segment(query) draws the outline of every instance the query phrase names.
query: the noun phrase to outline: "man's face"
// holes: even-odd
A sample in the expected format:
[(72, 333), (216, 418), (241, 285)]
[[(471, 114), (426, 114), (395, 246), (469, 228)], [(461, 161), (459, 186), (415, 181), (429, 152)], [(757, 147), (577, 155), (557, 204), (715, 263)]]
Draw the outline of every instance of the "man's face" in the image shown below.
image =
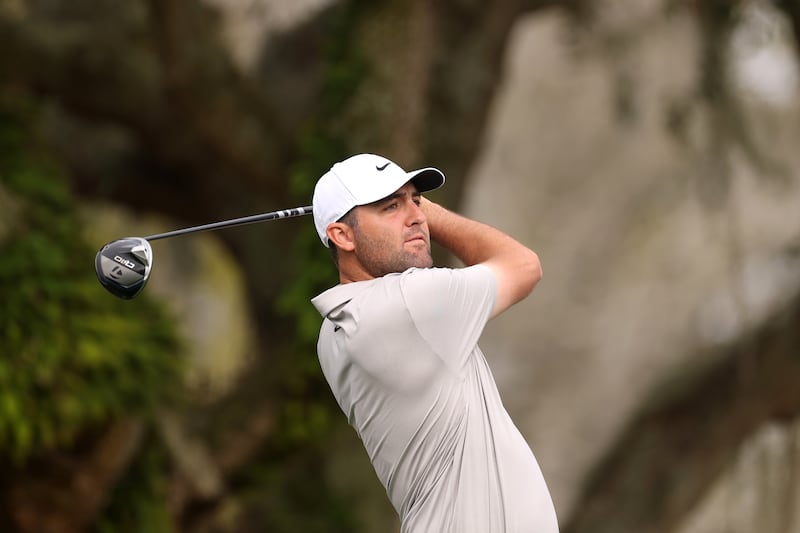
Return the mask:
[(371, 204), (358, 207), (356, 212), (357, 222), (353, 228), (355, 240), (355, 253), (364, 269), (372, 276), (379, 277), (389, 273), (402, 272), (412, 267), (427, 268), (434, 264), (431, 254), (429, 230), (425, 216), (419, 206), (420, 196), (413, 184), (409, 183), (388, 197)]

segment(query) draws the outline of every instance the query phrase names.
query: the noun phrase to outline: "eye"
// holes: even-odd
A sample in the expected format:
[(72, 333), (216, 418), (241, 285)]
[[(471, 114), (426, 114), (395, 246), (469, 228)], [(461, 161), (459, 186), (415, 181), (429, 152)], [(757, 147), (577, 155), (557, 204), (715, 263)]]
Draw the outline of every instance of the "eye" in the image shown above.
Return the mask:
[(399, 204), (395, 201), (385, 205), (384, 207), (384, 211), (388, 211), (392, 210), (397, 209), (398, 205)]

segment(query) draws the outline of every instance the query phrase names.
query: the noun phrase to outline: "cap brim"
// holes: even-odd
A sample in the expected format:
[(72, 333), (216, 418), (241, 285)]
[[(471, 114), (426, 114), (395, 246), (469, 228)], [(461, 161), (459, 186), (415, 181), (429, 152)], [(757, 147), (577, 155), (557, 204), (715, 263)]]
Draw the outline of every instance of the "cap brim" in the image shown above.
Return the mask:
[(407, 173), (411, 177), (409, 181), (414, 184), (417, 189), (417, 191), (421, 193), (437, 189), (443, 185), (445, 181), (445, 176), (440, 170), (430, 167), (420, 169)]

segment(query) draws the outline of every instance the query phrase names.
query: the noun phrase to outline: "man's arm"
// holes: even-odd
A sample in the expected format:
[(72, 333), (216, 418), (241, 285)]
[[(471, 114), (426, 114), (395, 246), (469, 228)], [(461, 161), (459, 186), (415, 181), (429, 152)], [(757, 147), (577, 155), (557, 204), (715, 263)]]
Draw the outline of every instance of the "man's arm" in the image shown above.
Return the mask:
[(482, 223), (467, 218), (452, 212), (435, 203), (431, 202), (423, 197), (421, 201), (421, 208), (426, 216), (431, 238), (450, 251), (466, 265), (485, 264), (494, 272), (498, 287), (497, 301), (491, 316), (496, 316), (524, 298), (531, 292), (542, 276), (541, 266), (537, 254), (501, 231)]

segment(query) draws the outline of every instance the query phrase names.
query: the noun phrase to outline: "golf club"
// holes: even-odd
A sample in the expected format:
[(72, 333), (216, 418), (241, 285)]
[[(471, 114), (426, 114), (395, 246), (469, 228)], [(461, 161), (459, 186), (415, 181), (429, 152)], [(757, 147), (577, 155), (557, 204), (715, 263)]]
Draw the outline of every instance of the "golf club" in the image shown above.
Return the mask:
[(95, 260), (95, 269), (99, 281), (109, 292), (120, 298), (128, 300), (138, 295), (143, 289), (151, 273), (154, 256), (149, 242), (176, 236), (265, 221), (306, 215), (312, 212), (312, 206), (306, 206), (276, 211), (171, 231), (143, 237), (126, 237), (106, 244), (97, 252)]

